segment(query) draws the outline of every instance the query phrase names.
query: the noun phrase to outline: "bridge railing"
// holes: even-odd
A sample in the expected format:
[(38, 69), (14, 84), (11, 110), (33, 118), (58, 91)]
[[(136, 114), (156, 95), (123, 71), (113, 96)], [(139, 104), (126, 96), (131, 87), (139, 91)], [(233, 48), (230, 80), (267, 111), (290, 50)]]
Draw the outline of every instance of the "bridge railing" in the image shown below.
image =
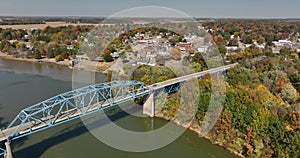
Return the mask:
[(170, 93), (177, 90), (180, 86), (182, 82), (188, 81), (189, 79), (201, 76), (207, 73), (216, 73), (221, 71), (225, 71), (237, 65), (235, 63), (217, 68), (213, 68), (205, 71), (184, 76), (159, 83), (149, 86), (145, 85), (143, 82), (135, 81), (118, 81), (110, 82), (87, 86), (64, 93), (56, 96), (34, 105), (22, 110), (9, 125), (6, 130), (6, 134), (8, 141), (16, 139), (63, 123), (80, 117), (115, 105), (133, 99), (152, 93), (153, 90), (158, 90), (164, 87), (166, 92)]
[(91, 113), (97, 111), (113, 106), (117, 104), (149, 94), (151, 91), (151, 89), (141, 82), (137, 81), (113, 81), (115, 82), (110, 82), (87, 86), (64, 93), (51, 98), (27, 108), (22, 110), (21, 111), (10, 124), (6, 129), (13, 129), (12, 133), (10, 133), (8, 140), (13, 140), (57, 125), (80, 117)]
[(1, 148), (0, 149), (0, 156), (4, 155), (6, 152), (6, 150)]

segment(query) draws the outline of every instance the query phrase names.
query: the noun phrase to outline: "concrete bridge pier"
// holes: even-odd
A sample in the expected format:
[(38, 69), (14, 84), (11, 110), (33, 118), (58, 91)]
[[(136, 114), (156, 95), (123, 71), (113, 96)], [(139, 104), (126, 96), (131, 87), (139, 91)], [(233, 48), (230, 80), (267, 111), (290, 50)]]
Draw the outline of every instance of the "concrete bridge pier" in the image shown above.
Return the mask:
[(155, 117), (155, 106), (154, 97), (154, 93), (152, 93), (152, 95), (151, 93), (146, 101), (143, 106), (143, 114), (147, 115), (151, 117)]
[(13, 158), (12, 152), (10, 144), (10, 142), (5, 142), (6, 150), (7, 151), (5, 155), (3, 156), (6, 158)]

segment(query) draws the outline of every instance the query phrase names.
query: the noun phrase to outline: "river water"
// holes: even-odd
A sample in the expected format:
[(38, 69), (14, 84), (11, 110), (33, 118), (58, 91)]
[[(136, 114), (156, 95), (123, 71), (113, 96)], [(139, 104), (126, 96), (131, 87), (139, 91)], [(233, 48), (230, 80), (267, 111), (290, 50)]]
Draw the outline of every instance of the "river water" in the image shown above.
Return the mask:
[[(175, 157), (198, 158), (214, 157), (225, 158), (230, 158), (235, 156), (221, 147), (212, 144), (207, 140), (203, 138), (199, 138), (197, 134), (189, 130), (169, 145), (154, 151), (138, 153), (121, 151), (106, 145), (97, 139), (89, 132), (80, 119), (79, 119), (26, 137), (12, 142), (13, 153), (16, 158), (36, 158), (40, 157), (45, 158), (96, 158), (100, 157), (145, 158), (158, 158)], [(68, 91), (72, 89), (72, 70), (67, 68), (54, 65), (17, 61), (0, 59), (0, 128), (5, 128), (22, 109), (44, 100), (60, 93)], [(134, 131), (145, 131), (149, 130), (149, 122), (152, 128), (158, 128), (164, 125), (167, 121), (155, 118), (142, 118), (124, 114), (113, 116), (114, 123), (123, 128), (129, 128)], [(98, 81), (104, 81), (105, 75), (97, 73), (96, 77)]]

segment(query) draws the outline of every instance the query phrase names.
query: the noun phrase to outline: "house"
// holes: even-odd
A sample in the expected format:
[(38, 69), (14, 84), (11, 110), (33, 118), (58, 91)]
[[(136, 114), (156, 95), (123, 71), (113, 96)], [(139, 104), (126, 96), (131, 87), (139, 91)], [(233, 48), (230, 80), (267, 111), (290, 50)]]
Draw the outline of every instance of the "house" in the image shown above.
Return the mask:
[(33, 50), (33, 46), (29, 43), (26, 43), (26, 48), (29, 50)]
[(272, 50), (273, 53), (278, 54), (280, 53), (280, 48), (276, 47), (273, 47)]
[(206, 52), (209, 46), (199, 46), (197, 49), (198, 52)]
[(136, 42), (138, 43), (136, 44), (144, 45), (148, 44), (148, 41), (144, 40), (140, 40)]
[(148, 60), (138, 60), (137, 63), (137, 65), (147, 65), (148, 64)]
[(258, 48), (263, 49), (266, 47), (263, 45), (256, 45)]
[(76, 55), (76, 60), (80, 61), (89, 60), (89, 57), (85, 54), (81, 55)]
[(277, 42), (284, 44), (291, 44), (292, 42), (288, 40), (280, 40)]
[(151, 61), (147, 64), (150, 66), (156, 66), (157, 65), (155, 60), (149, 60)]
[(164, 52), (160, 51), (160, 53), (159, 51), (157, 55), (165, 59), (169, 59), (170, 57), (170, 53), (168, 52)]
[(155, 37), (158, 39), (161, 39), (162, 37), (163, 36), (159, 35)]
[(276, 46), (283, 47), (292, 47), (292, 42), (288, 40), (279, 40), (278, 42), (276, 41), (271, 42)]
[(252, 44), (245, 44), (245, 47), (248, 48), (252, 46)]
[(72, 45), (68, 45), (67, 48), (69, 50), (71, 50), (75, 47)]
[(226, 47), (227, 51), (237, 51), (239, 48), (240, 47), (234, 46), (228, 46)]
[(114, 58), (118, 58), (119, 57), (119, 53), (118, 52), (115, 52), (111, 53), (111, 56)]
[(190, 42), (179, 42), (177, 45), (182, 52), (184, 52), (190, 49), (192, 45)]
[(177, 45), (177, 46), (182, 47), (191, 47), (192, 46), (191, 42), (179, 42)]
[(281, 43), (276, 41), (271, 42), (276, 46), (281, 46)]

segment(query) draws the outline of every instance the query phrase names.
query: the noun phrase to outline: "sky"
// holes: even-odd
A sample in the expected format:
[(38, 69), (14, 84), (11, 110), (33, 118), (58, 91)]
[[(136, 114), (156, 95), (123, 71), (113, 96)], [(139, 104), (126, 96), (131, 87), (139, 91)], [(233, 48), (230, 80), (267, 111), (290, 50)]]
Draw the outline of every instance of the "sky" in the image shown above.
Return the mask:
[(300, 18), (300, 0), (0, 0), (0, 16), (82, 16), (105, 17), (113, 15), (123, 10), (124, 10), (136, 7), (147, 6), (158, 6), (171, 8), (183, 12), (188, 15), (193, 17), (210, 18)]

